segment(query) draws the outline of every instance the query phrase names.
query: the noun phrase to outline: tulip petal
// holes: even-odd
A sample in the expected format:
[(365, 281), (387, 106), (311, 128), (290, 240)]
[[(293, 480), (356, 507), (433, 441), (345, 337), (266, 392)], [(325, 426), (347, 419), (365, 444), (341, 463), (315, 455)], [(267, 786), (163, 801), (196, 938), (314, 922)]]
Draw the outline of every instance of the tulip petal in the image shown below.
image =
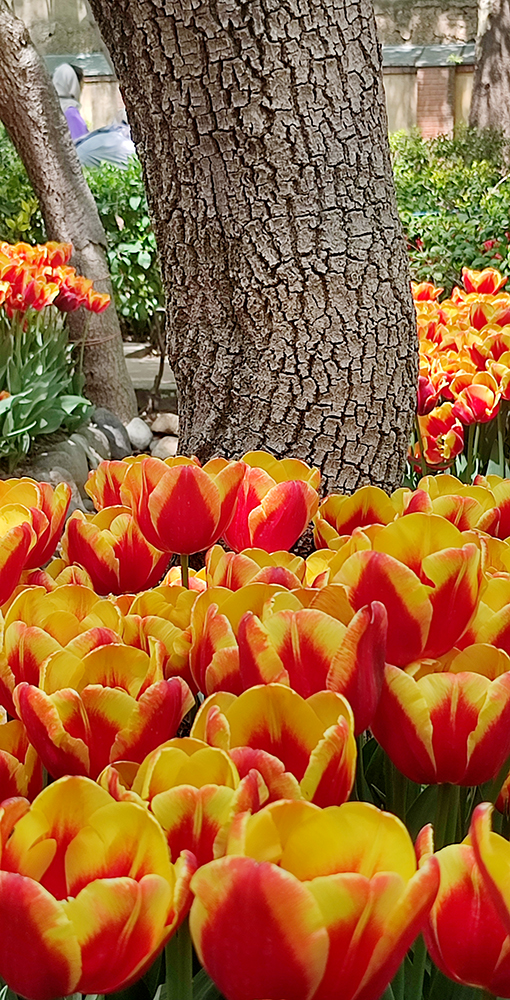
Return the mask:
[(290, 549), (301, 535), (318, 509), (318, 494), (309, 484), (299, 480), (277, 483), (265, 495), (258, 506), (248, 514), (248, 525), (252, 545), (273, 552), (279, 549)]
[[(304, 822), (294, 825), (285, 839), (280, 865), (302, 881), (340, 872), (357, 873), (370, 880), (378, 872), (395, 872), (403, 882), (408, 882), (416, 872), (416, 861), (413, 845), (404, 824), (393, 815), (363, 802), (349, 802), (340, 806), (314, 811)], [(320, 843), (320, 852), (313, 846)]]
[(235, 790), (224, 786), (206, 785), (199, 789), (183, 783), (156, 796), (152, 799), (151, 808), (166, 836), (172, 862), (176, 860), (183, 849), (193, 852), (199, 867), (214, 859), (214, 844), (218, 834), (231, 817)]
[(342, 693), (353, 709), (356, 727), (355, 734), (361, 733), (371, 724), (380, 696), (383, 680), (386, 651), (387, 625), (386, 607), (377, 600), (370, 605), (358, 611), (348, 626), (342, 644), (332, 660), (326, 683), (328, 689)]
[(63, 905), (56, 901), (39, 883), (15, 873), (0, 871), (0, 974), (13, 991), (32, 1000), (51, 1000), (74, 992), (81, 974), (81, 956), (73, 925), (68, 919)]
[(311, 752), (323, 736), (322, 724), (310, 706), (293, 690), (281, 685), (252, 687), (233, 702), (228, 711), (228, 720), (231, 732), (231, 746), (246, 746), (261, 749), (279, 758), (290, 772), (300, 781), (306, 770)]
[(493, 903), (506, 929), (507, 934), (510, 934), (510, 843), (505, 839), (491, 830), (491, 815), (494, 808), (488, 803), (482, 803), (475, 808), (473, 813), (470, 830), (470, 837), (474, 850), (477, 863), (481, 871), (484, 882)]
[(175, 736), (181, 721), (194, 704), (194, 698), (186, 683), (179, 676), (154, 684), (144, 693), (135, 705), (127, 727), (118, 733), (111, 750), (110, 761), (125, 759), (141, 763), (147, 755), (158, 746)]
[(434, 588), (429, 595), (433, 611), (426, 646), (422, 655), (429, 657), (437, 657), (450, 650), (468, 626), (476, 611), (482, 579), (479, 551), (475, 545), (468, 544), (461, 548), (452, 548), (433, 553), (423, 560), (422, 571), (432, 583)]
[(55, 779), (69, 774), (88, 775), (90, 763), (88, 747), (89, 739), (88, 722), (80, 696), (71, 688), (49, 696), (37, 688), (24, 682), (15, 689), (15, 700), (18, 713), (26, 728), (29, 740), (37, 751), (45, 767)]
[(138, 882), (128, 878), (110, 878), (96, 881), (86, 886), (76, 897), (63, 904), (68, 918), (72, 923), (82, 955), (83, 970), (77, 988), (78, 992), (99, 994), (123, 989), (140, 977), (153, 961), (155, 956), (170, 935), (169, 919), (172, 911), (172, 886), (159, 875), (147, 874)]
[(231, 1000), (252, 1000), (257, 997), (266, 1000), (309, 1000), (321, 979), (325, 967), (328, 950), (328, 940), (319, 907), (307, 889), (285, 872), (268, 863), (259, 864), (250, 858), (230, 856), (211, 863), (198, 871), (192, 879), (192, 890), (195, 896), (190, 915), (190, 927), (193, 941), (201, 962), (222, 993)]
[(327, 729), (323, 737), (311, 753), (308, 766), (300, 783), (301, 791), (305, 799), (321, 807), (341, 804), (349, 798), (354, 782), (356, 770), (356, 745), (353, 732), (347, 720), (341, 718), (336, 725)]
[(432, 617), (432, 608), (426, 588), (413, 571), (393, 557), (385, 553), (372, 551), (359, 551), (350, 556), (341, 569), (338, 579), (350, 588), (350, 600), (356, 611), (375, 601), (381, 602), (386, 608), (388, 618), (387, 661), (401, 667), (419, 657), (424, 647)]

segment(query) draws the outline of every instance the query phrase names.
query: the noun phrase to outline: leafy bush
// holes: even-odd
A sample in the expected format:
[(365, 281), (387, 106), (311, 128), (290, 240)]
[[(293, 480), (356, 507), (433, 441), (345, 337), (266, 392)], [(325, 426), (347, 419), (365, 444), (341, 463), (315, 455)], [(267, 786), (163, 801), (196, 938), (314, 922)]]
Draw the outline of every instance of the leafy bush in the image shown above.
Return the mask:
[(0, 314), (0, 458), (9, 458), (10, 468), (29, 451), (33, 439), (41, 435), (48, 435), (61, 428), (72, 432), (92, 413), (93, 405), (82, 396), (83, 378), (75, 364), (62, 316), (56, 314), (48, 318), (48, 309), (43, 313), (25, 314), (18, 323), (11, 323)]
[(445, 287), (447, 293), (460, 279), (462, 265), (477, 269), (492, 266), (505, 273), (510, 272), (509, 246), (510, 236), (510, 183), (507, 175), (510, 144), (501, 133), (488, 130), (479, 131), (463, 127), (451, 138), (443, 136), (427, 141), (417, 134), (396, 133), (391, 139), (392, 157), (399, 210), (407, 237), (412, 277), (417, 281), (430, 280)]
[(38, 208), (38, 201), (32, 189), (24, 167), (4, 127), (0, 121), (0, 240), (13, 243), (23, 240), (32, 243), (41, 243), (46, 239), (43, 221)]
[(124, 329), (129, 333), (141, 335), (147, 332), (157, 308), (163, 304), (163, 293), (155, 239), (149, 218), (140, 162), (134, 157), (124, 171), (110, 164), (86, 171), (86, 177), (97, 204), (100, 216), (108, 238), (108, 256), (117, 309)]
[[(108, 164), (85, 171), (86, 178), (93, 193), (108, 240), (108, 257), (116, 305), (124, 334), (139, 337), (148, 336), (156, 309), (163, 304), (163, 295), (154, 234), (149, 219), (140, 163), (134, 157), (125, 171)], [(29, 243), (42, 243), (47, 238), (38, 205), (24, 168), (4, 128), (0, 122), (0, 161), (2, 168), (0, 179), (0, 238), (9, 242), (25, 241)]]

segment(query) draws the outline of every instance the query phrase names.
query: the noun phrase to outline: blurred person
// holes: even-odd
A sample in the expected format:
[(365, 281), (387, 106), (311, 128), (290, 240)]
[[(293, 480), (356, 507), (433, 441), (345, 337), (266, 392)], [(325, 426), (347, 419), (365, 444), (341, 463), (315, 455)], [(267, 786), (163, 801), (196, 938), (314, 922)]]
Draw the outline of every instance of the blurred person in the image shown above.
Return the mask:
[(52, 80), (68, 125), (73, 142), (88, 133), (88, 129), (80, 111), (80, 101), (83, 73), (81, 69), (64, 62), (56, 68)]
[(123, 169), (127, 167), (129, 158), (136, 155), (136, 150), (131, 138), (129, 125), (125, 113), (121, 112), (120, 116), (110, 125), (93, 131), (79, 138), (75, 143), (80, 162), (83, 166), (92, 167), (99, 166), (102, 162), (107, 161)]

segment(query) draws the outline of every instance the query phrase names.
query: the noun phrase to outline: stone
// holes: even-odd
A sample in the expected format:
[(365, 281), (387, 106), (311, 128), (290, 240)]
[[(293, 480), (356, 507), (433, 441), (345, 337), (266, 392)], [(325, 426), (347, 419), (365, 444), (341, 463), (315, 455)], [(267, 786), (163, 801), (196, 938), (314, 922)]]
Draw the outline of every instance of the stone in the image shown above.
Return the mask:
[(125, 427), (117, 416), (107, 409), (102, 407), (97, 407), (94, 411), (91, 417), (91, 424), (95, 424), (104, 433), (108, 440), (110, 446), (111, 456), (113, 460), (120, 460), (132, 454), (132, 447), (128, 436)]
[(102, 460), (111, 460), (111, 452), (108, 439), (104, 432), (99, 429), (96, 425), (84, 424), (76, 431), (86, 439), (91, 449), (96, 453), (100, 455)]
[(55, 448), (36, 456), (35, 468), (41, 472), (50, 471), (55, 467), (66, 470), (76, 484), (81, 494), (84, 494), (84, 485), (88, 478), (89, 468), (87, 455), (80, 442), (69, 440), (60, 443)]
[(147, 423), (139, 417), (134, 417), (126, 426), (126, 431), (133, 449), (143, 452), (148, 449), (153, 438), (153, 434)]
[(101, 456), (93, 449), (90, 446), (85, 436), (78, 432), (74, 432), (70, 436), (69, 440), (80, 446), (86, 454), (89, 467), (92, 470), (96, 469), (102, 460)]
[(151, 448), (151, 453), (153, 457), (164, 459), (177, 455), (178, 438), (174, 436), (166, 436), (156, 440)]
[(159, 413), (156, 417), (152, 424), (152, 431), (154, 434), (158, 434), (174, 436), (178, 436), (179, 430), (179, 418), (177, 414), (167, 412), (169, 413)]

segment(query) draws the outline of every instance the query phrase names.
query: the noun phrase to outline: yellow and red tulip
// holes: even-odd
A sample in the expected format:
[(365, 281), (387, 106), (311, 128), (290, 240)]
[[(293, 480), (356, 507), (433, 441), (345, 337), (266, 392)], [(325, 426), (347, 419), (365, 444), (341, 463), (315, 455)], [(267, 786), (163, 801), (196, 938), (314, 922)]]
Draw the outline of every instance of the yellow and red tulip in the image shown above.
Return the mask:
[(433, 283), (427, 282), (422, 282), (418, 283), (411, 280), (411, 287), (413, 298), (415, 302), (434, 301), (439, 298), (444, 289), (441, 287), (434, 286)]
[(241, 462), (225, 462), (211, 461), (202, 467), (194, 460), (182, 457), (164, 460), (146, 457), (140, 462), (131, 464), (120, 488), (122, 502), (131, 507), (136, 522), (147, 541), (161, 551), (189, 554), (208, 548), (220, 538), (232, 518), (237, 494), (245, 472), (245, 465)]
[[(418, 418), (423, 442), (423, 457), (426, 463), (431, 466), (447, 466), (451, 464), (456, 456), (462, 452), (464, 445), (464, 435), (463, 424), (453, 412), (453, 403), (445, 402), (426, 415)], [(417, 454), (418, 461), (421, 455)]]
[(317, 591), (310, 607), (303, 608), (299, 595), (307, 596), (306, 590), (293, 594), (273, 592), (269, 585), (251, 584), (232, 594), (216, 587), (198, 597), (192, 612), (190, 665), (196, 688), (206, 694), (222, 690), (238, 694), (254, 685), (277, 682), (289, 685), (305, 698), (325, 689), (343, 694), (353, 707), (357, 734), (370, 724), (379, 696), (385, 654), (386, 614), (383, 606), (376, 601), (353, 615), (341, 588), (337, 588), (344, 601), (347, 625), (320, 608), (321, 597), (328, 609), (334, 611), (327, 600), (334, 600), (323, 591)]
[[(448, 978), (458, 983), (478, 987), (498, 997), (510, 997), (510, 937), (493, 903), (488, 889), (477, 864), (473, 847), (467, 842), (446, 846), (435, 855), (439, 865), (440, 877), (439, 889), (423, 931), (427, 947), (433, 961)], [(433, 853), (431, 830), (424, 830), (416, 843), (420, 864)]]
[[(354, 783), (356, 763), (356, 745), (354, 737), (354, 719), (348, 702), (340, 695), (332, 691), (321, 691), (305, 699), (290, 688), (275, 683), (251, 688), (238, 697), (224, 692), (210, 696), (202, 705), (192, 727), (192, 736), (229, 751), (242, 777), (261, 766), (261, 774), (268, 787), (271, 798), (281, 797), (284, 772), (289, 772), (297, 780), (302, 798), (322, 806), (339, 804), (348, 798)], [(298, 798), (299, 794), (297, 787), (292, 795), (287, 797)], [(271, 758), (281, 762), (283, 768), (276, 766)]]
[(22, 796), (31, 800), (41, 791), (43, 782), (42, 765), (35, 750), (28, 741), (25, 729), (22, 723), (17, 720), (0, 723), (0, 802), (15, 796)]
[(5, 604), (13, 594), (20, 580), (31, 546), (36, 542), (36, 537), (29, 520), (7, 509), (0, 510), (0, 605)]
[(43, 587), (48, 593), (61, 586), (72, 585), (80, 585), (93, 590), (93, 585), (90, 576), (83, 567), (74, 565), (70, 566), (65, 563), (63, 559), (54, 559), (43, 569), (28, 570), (23, 572), (20, 583), (24, 587)]
[(243, 834), (232, 837), (225, 856), (201, 868), (192, 878), (193, 903), (190, 915), (190, 931), (200, 960), (227, 1000), (253, 998), (307, 1000), (325, 1000), (341, 994), (343, 1000), (378, 1000), (424, 923), (436, 893), (439, 880), (437, 862), (432, 856), (418, 872), (410, 835), (397, 818), (365, 803), (350, 803), (321, 810), (306, 802), (285, 802), (268, 805), (245, 822)]
[(438, 403), (439, 398), (441, 394), (441, 389), (439, 385), (435, 384), (428, 375), (420, 374), (418, 380), (417, 403), (417, 412), (419, 416), (423, 416), (431, 412)]
[(103, 508), (98, 514), (88, 515), (76, 510), (67, 522), (61, 545), (64, 559), (69, 564), (78, 564), (86, 570), (97, 593), (102, 595), (113, 593), (136, 592), (157, 584), (167, 568), (169, 556), (147, 542), (136, 524), (129, 508), (117, 506)]
[(426, 660), (412, 664), (405, 670), (391, 665), (386, 666), (382, 692), (371, 728), (375, 736), (399, 770), (413, 781), (426, 784), (445, 783), (472, 786), (494, 779), (510, 754), (510, 657), (504, 651), (478, 643), (461, 651), (455, 650), (438, 661)]
[(270, 553), (261, 548), (250, 548), (238, 553), (224, 551), (222, 547), (218, 545), (213, 547), (207, 552), (205, 562), (205, 573), (207, 585), (211, 587), (219, 586), (235, 591), (250, 583), (262, 583), (273, 584), (290, 589), (299, 588), (304, 582), (306, 565), (303, 559), (286, 551)]
[(389, 496), (379, 487), (367, 486), (357, 490), (350, 496), (332, 494), (320, 506), (314, 521), (314, 537), (317, 547), (326, 547), (337, 548), (342, 537), (349, 536), (357, 528), (364, 528), (373, 524), (386, 525), (395, 519), (397, 511)]
[(121, 496), (121, 487), (130, 466), (141, 461), (142, 457), (131, 456), (121, 461), (102, 461), (97, 468), (90, 472), (84, 488), (92, 500), (97, 511), (101, 510), (106, 507), (124, 505)]
[(122, 626), (122, 638), (125, 643), (150, 653), (151, 642), (158, 640), (162, 649), (163, 656), (162, 667), (165, 679), (174, 676), (181, 676), (193, 689), (194, 685), (189, 668), (189, 656), (191, 644), (190, 625), (191, 613), (196, 597), (196, 591), (178, 586), (161, 585), (157, 588), (137, 595), (124, 616)]
[[(188, 569), (188, 589), (195, 593), (202, 593), (208, 588), (204, 577), (204, 570), (196, 571), (192, 569)], [(168, 571), (162, 581), (162, 585), (170, 587), (178, 586), (182, 587), (182, 571), (180, 566), (172, 566)]]
[(131, 787), (149, 806), (165, 833), (169, 848), (171, 860), (175, 861), (183, 850), (190, 850), (200, 866), (222, 853), (223, 831), (227, 829), (236, 813), (247, 810), (255, 811), (268, 796), (267, 790), (256, 770), (241, 780), (235, 765), (227, 753), (195, 739), (173, 739), (149, 755), (141, 765)]
[(485, 423), (494, 418), (497, 414), (500, 404), (500, 394), (497, 380), (487, 371), (474, 374), (460, 374), (450, 382), (450, 390), (454, 399), (451, 415), (467, 426), (474, 423)]
[(25, 561), (25, 569), (35, 569), (47, 562), (53, 554), (60, 539), (71, 497), (71, 489), (67, 483), (59, 483), (54, 489), (50, 484), (37, 482), (28, 478), (6, 480), (0, 483), (0, 508), (16, 510), (23, 514), (25, 510), (29, 512), (26, 518), (31, 524), (36, 536)]
[(403, 666), (423, 656), (438, 657), (452, 648), (468, 626), (476, 611), (482, 583), (480, 551), (476, 543), (466, 542), (461, 532), (452, 523), (437, 515), (418, 512), (409, 514), (379, 529), (373, 538), (371, 551), (355, 551), (344, 563), (334, 580), (346, 586), (350, 603), (356, 610), (377, 600), (385, 605), (388, 615), (387, 661), (398, 666)]
[(4, 834), (0, 867), (0, 975), (13, 991), (32, 1000), (48, 1000), (74, 993), (107, 993), (121, 990), (140, 978), (185, 916), (190, 903), (189, 880), (196, 866), (192, 855), (184, 854), (172, 866), (163, 832), (156, 821), (144, 807), (131, 802), (117, 802), (102, 788), (85, 777), (65, 777), (46, 788), (31, 806), (21, 798), (2, 805)]
[(237, 500), (233, 517), (223, 533), (224, 540), (235, 552), (254, 547), (263, 549), (269, 552), (291, 548), (304, 531), (317, 510), (318, 504), (317, 488), (320, 482), (320, 472), (295, 459), (277, 460), (267, 452), (257, 451), (245, 454), (242, 460), (248, 467)]
[(501, 275), (500, 272), (493, 268), (487, 268), (481, 271), (472, 270), (463, 266), (462, 273), (462, 278), (465, 289), (467, 293), (489, 294), (492, 295), (497, 293), (506, 283), (507, 277)]
[(62, 652), (49, 657), (45, 664), (40, 688), (26, 682), (19, 683), (14, 692), (14, 701), (17, 713), (25, 725), (29, 739), (36, 749), (45, 767), (54, 778), (67, 774), (80, 774), (95, 778), (109, 763), (124, 760), (140, 763), (150, 751), (175, 735), (183, 718), (195, 702), (187, 684), (179, 677), (163, 680), (158, 646), (155, 642), (151, 657), (140, 650), (116, 643), (91, 649), (80, 659)]
[(11, 716), (17, 714), (12, 698), (15, 686), (23, 680), (35, 685), (39, 685), (41, 668), (49, 656), (67, 649), (69, 660), (74, 662), (94, 647), (120, 640), (121, 618), (118, 610), (110, 601), (101, 599), (91, 590), (84, 586), (69, 584), (49, 592), (41, 587), (26, 588), (18, 594), (5, 615), (3, 648), (0, 658), (0, 702)]
[(470, 829), (470, 840), (473, 847), (477, 865), (480, 870), (485, 886), (508, 935), (510, 934), (510, 844), (506, 839), (491, 830), (491, 816), (493, 808), (490, 803), (482, 803), (474, 809)]

